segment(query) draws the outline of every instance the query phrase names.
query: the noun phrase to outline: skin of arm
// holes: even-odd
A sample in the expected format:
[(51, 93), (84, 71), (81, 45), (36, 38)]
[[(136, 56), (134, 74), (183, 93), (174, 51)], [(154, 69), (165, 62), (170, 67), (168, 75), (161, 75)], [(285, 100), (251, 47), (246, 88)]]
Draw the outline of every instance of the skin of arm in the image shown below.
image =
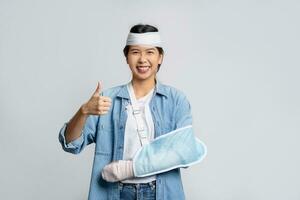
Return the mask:
[(69, 143), (75, 140), (81, 136), (81, 133), (85, 123), (88, 116), (86, 113), (85, 115), (83, 109), (84, 105), (83, 104), (80, 108), (68, 123), (67, 126), (65, 134), (66, 142)]
[(87, 119), (89, 115), (103, 115), (107, 114), (109, 109), (110, 109), (111, 104), (111, 100), (109, 97), (101, 96), (100, 93), (101, 91), (100, 84), (99, 81), (96, 90), (88, 101), (87, 103), (83, 104), (73, 117), (71, 119), (68, 123), (67, 126), (65, 134), (66, 142), (69, 143), (75, 140), (80, 137), (84, 126)]

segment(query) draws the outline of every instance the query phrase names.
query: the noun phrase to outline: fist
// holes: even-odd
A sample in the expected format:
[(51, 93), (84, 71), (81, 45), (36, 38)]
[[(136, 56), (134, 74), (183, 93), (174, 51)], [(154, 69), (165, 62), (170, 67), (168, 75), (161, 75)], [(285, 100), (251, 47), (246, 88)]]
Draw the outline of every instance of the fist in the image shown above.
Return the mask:
[(134, 176), (133, 165), (133, 161), (129, 160), (117, 160), (119, 161), (114, 161), (104, 167), (101, 173), (103, 179), (109, 182), (114, 182), (121, 181), (127, 179), (133, 178)]
[(100, 83), (98, 81), (97, 87), (95, 91), (91, 97), (86, 103), (82, 105), (82, 113), (86, 115), (103, 115), (107, 114), (111, 106), (111, 99), (108, 97), (102, 96), (100, 95), (101, 89)]

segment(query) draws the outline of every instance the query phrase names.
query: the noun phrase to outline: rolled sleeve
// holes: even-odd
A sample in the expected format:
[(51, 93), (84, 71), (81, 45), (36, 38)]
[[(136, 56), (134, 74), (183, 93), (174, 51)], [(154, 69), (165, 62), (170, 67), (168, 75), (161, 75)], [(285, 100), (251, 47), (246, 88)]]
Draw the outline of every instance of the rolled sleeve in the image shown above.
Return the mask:
[(67, 123), (65, 123), (61, 129), (59, 133), (59, 140), (61, 144), (63, 149), (68, 152), (76, 154), (79, 153), (78, 151), (82, 145), (84, 141), (83, 133), (79, 138), (78, 138), (68, 143), (66, 141), (65, 134), (67, 126)]
[(81, 152), (85, 147), (86, 146), (94, 142), (95, 142), (95, 137), (97, 129), (98, 120), (98, 116), (89, 116), (84, 126), (80, 136), (76, 139), (68, 143), (66, 141), (65, 134), (67, 126), (68, 123), (65, 123), (61, 129), (59, 133), (59, 141), (61, 144), (64, 151), (74, 154), (77, 154)]

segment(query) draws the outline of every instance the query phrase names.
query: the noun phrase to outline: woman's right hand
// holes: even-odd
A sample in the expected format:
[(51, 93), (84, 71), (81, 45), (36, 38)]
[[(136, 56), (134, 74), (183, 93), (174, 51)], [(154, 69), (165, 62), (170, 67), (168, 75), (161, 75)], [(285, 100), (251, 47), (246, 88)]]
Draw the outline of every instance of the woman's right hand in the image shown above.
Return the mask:
[(86, 103), (82, 105), (81, 110), (81, 112), (85, 115), (103, 115), (107, 114), (110, 108), (111, 104), (111, 98), (103, 96), (100, 95), (101, 89), (100, 83), (98, 82), (96, 90), (91, 97)]

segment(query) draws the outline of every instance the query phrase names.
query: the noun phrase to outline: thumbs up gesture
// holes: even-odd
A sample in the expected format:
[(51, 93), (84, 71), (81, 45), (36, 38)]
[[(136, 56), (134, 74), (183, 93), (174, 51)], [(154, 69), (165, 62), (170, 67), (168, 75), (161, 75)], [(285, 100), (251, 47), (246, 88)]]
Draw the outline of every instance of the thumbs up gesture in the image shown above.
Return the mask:
[(88, 115), (102, 115), (107, 114), (109, 109), (110, 109), (111, 104), (111, 100), (109, 97), (101, 96), (100, 95), (101, 90), (101, 86), (99, 82), (98, 81), (97, 87), (95, 91), (89, 100), (84, 105), (83, 103), (82, 110), (83, 114)]

